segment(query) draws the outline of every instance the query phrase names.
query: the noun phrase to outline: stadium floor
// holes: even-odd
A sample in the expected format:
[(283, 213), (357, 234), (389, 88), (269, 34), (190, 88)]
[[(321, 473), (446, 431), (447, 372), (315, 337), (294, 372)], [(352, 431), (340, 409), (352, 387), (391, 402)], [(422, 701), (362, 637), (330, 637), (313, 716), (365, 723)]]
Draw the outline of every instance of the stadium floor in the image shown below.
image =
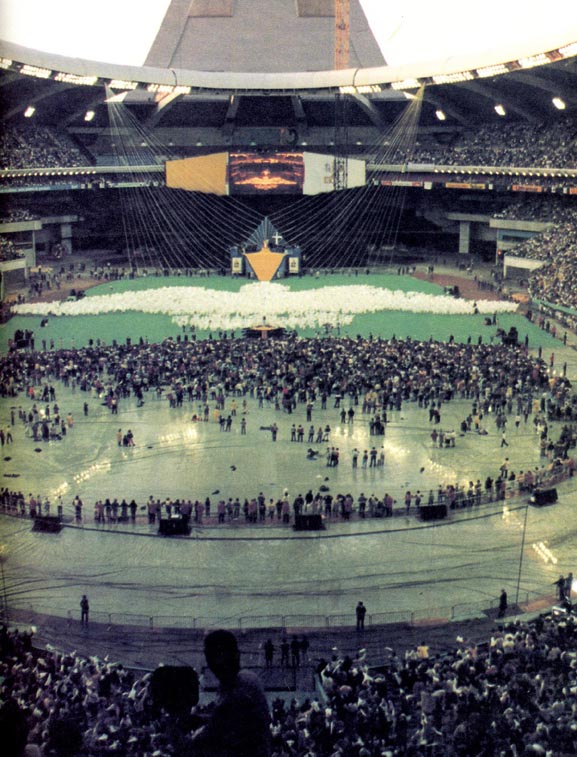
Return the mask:
[[(291, 495), (328, 485), (332, 493), (392, 494), (400, 502), (406, 490), (427, 492), (439, 484), (494, 476), (506, 453), (515, 471), (542, 465), (531, 423), (509, 431), (509, 448), (503, 450), (492, 422), (487, 436), (458, 436), (455, 449), (432, 448), (427, 411), (411, 405), (392, 415), (385, 437), (370, 437), (367, 420), (358, 412), (353, 425), (340, 426), (339, 409), (314, 410), (313, 422), (331, 425), (331, 443), (341, 449), (341, 463), (337, 469), (325, 467), (323, 444), (317, 461), (306, 460), (307, 444), (290, 443), (290, 424), (305, 422), (304, 408), (289, 416), (248, 399), (246, 437), (240, 434), (238, 416), (230, 433), (220, 431), (217, 423), (192, 423), (192, 406), (170, 411), (165, 401), (147, 398), (142, 408), (132, 400), (122, 402), (118, 416), (112, 416), (96, 397), (62, 389), (56, 397), (64, 414), (73, 413), (74, 426), (63, 440), (42, 445), (25, 436), (23, 427), (14, 427), (14, 443), (3, 448), (4, 485), (27, 492), (48, 493), (52, 500), (62, 491), (67, 525), (59, 534), (32, 533), (30, 521), (0, 517), (0, 541), (7, 547), (3, 565), (7, 597), (14, 608), (34, 607), (38, 612), (75, 618), (81, 593), (90, 596), (93, 619), (109, 619), (115, 624), (146, 624), (151, 617), (156, 625), (205, 628), (221, 625), (279, 627), (281, 618), (295, 628), (350, 622), (357, 600), (363, 599), (373, 622), (388, 622), (412, 612), (419, 618), (471, 617), (496, 604), (502, 586), (519, 602), (549, 595), (559, 574), (572, 570), (577, 547), (577, 529), (574, 513), (577, 496), (577, 478), (559, 485), (559, 503), (547, 508), (527, 507), (525, 499), (452, 513), (446, 521), (423, 524), (413, 514), (348, 523), (330, 522), (324, 531), (301, 535), (276, 522), (253, 526), (205, 524), (193, 530), (190, 538), (159, 538), (140, 509), (136, 523), (95, 528), (91, 508), (97, 497), (135, 498), (142, 508), (149, 496), (210, 498), (251, 497), (261, 492), (275, 499), (286, 487)], [(350, 451), (375, 444), (385, 446), (385, 467), (353, 472)], [(443, 407), (440, 429), (457, 429), (469, 406), (455, 401)], [(569, 377), (577, 377), (575, 350), (556, 341), (554, 346), (558, 361), (565, 360)], [(132, 450), (117, 446), (116, 432), (119, 427), (134, 431), (136, 445)], [(71, 500), (78, 493), (85, 503), (84, 524), (74, 527)], [(266, 428), (274, 419), (280, 426), (278, 441), (274, 446)], [(0, 423), (7, 428), (11, 402), (1, 401)], [(530, 324), (537, 332), (531, 343), (544, 338), (547, 350), (553, 339)]]

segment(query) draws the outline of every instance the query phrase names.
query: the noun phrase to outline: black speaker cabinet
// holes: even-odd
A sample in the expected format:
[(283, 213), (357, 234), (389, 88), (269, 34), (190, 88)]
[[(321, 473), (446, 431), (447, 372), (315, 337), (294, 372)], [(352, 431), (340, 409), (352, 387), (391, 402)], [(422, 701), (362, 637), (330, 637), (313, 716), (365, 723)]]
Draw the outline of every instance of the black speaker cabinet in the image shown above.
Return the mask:
[(158, 533), (161, 535), (168, 536), (187, 535), (191, 532), (187, 520), (181, 517), (177, 517), (175, 518), (167, 518), (159, 520), (159, 529)]
[(54, 533), (58, 533), (61, 531), (62, 525), (59, 517), (55, 516), (37, 516), (34, 520), (34, 522), (32, 530), (36, 532)]
[(447, 517), (447, 504), (436, 504), (434, 505), (429, 505), (421, 506), (420, 511), (420, 516), (421, 520), (425, 521), (443, 519)]
[(294, 531), (315, 531), (324, 529), (321, 514), (301, 514), (296, 516), (295, 517)]
[(540, 506), (548, 505), (557, 502), (558, 496), (556, 488), (539, 488), (535, 489), (531, 498), (532, 505)]

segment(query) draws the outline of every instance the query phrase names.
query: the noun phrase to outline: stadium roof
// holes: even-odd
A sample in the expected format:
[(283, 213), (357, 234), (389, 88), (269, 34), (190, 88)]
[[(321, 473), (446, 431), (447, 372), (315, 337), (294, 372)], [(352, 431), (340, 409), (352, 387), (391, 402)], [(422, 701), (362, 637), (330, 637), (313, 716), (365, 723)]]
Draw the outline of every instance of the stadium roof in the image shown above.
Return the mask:
[[(145, 63), (148, 66), (190, 70), (250, 72), (323, 71), (333, 67), (334, 26), (334, 0), (267, 0), (265, 13), (260, 0), (245, 0), (238, 2), (227, 0), (172, 0)], [(382, 66), (385, 61), (358, 0), (350, 0), (350, 64), (351, 68)]]
[[(106, 114), (105, 100), (116, 92), (137, 116), (153, 126), (223, 128), (240, 119), (255, 126), (277, 125), (334, 128), (334, 94), (351, 94), (354, 105), (347, 111), (352, 124), (379, 128), (395, 119), (405, 101), (404, 92), (414, 93), (425, 84), (424, 120), (441, 108), (450, 122), (461, 126), (495, 119), (494, 106), (500, 103), (515, 120), (542, 121), (554, 115), (553, 97), (563, 101), (568, 111), (577, 107), (577, 46), (572, 28), (560, 29), (546, 38), (515, 43), (504, 50), (464, 56), (448, 56), (439, 61), (387, 67), (358, 0), (351, 2), (351, 68), (341, 71), (332, 70), (334, 18), (329, 13), (333, 0), (268, 0), (266, 17), (262, 17), (262, 3), (255, 0), (172, 0), (143, 67), (97, 62), (51, 54), (0, 41), (0, 120), (18, 123), (26, 107), (33, 104), (46, 121), (81, 128), (86, 111), (100, 109)], [(89, 127), (105, 126), (104, 118)]]

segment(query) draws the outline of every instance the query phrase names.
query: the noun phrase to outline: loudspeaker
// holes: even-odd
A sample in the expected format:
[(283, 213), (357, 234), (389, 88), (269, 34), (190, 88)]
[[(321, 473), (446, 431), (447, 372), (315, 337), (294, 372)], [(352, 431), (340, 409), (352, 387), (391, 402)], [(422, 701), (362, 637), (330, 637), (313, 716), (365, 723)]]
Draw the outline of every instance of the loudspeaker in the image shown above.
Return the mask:
[(435, 505), (426, 505), (420, 507), (420, 516), (421, 520), (426, 521), (439, 519), (443, 519), (447, 517), (447, 504), (437, 504)]
[(191, 666), (160, 666), (153, 672), (150, 683), (150, 690), (154, 704), (175, 715), (187, 715), (190, 711), (199, 701), (199, 678), (197, 672)]
[(537, 506), (541, 506), (554, 503), (558, 501), (558, 496), (556, 488), (551, 488), (547, 489), (535, 489), (531, 498), (531, 503)]
[(61, 531), (62, 525), (59, 517), (55, 516), (37, 516), (34, 520), (32, 530), (37, 532), (58, 533)]
[(303, 514), (295, 516), (294, 531), (308, 531), (323, 530), (324, 528), (321, 515), (319, 514)]
[(159, 520), (159, 529), (158, 534), (166, 536), (187, 535), (191, 532), (187, 520), (182, 517), (175, 517), (177, 518), (163, 519)]

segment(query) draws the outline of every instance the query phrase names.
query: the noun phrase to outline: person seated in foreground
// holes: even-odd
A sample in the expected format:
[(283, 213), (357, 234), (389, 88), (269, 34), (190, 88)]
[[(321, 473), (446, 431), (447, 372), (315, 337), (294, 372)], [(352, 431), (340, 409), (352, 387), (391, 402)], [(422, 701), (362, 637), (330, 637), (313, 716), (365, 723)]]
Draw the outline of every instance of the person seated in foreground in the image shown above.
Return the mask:
[(191, 754), (215, 757), (267, 757), (271, 754), (270, 733), (270, 712), (261, 683), (255, 674), (240, 668), (240, 654), (235, 635), (226, 630), (217, 630), (207, 635), (204, 645), (206, 663), (219, 682), (219, 694), (213, 711), (208, 717), (207, 722), (192, 734), (191, 747)]

